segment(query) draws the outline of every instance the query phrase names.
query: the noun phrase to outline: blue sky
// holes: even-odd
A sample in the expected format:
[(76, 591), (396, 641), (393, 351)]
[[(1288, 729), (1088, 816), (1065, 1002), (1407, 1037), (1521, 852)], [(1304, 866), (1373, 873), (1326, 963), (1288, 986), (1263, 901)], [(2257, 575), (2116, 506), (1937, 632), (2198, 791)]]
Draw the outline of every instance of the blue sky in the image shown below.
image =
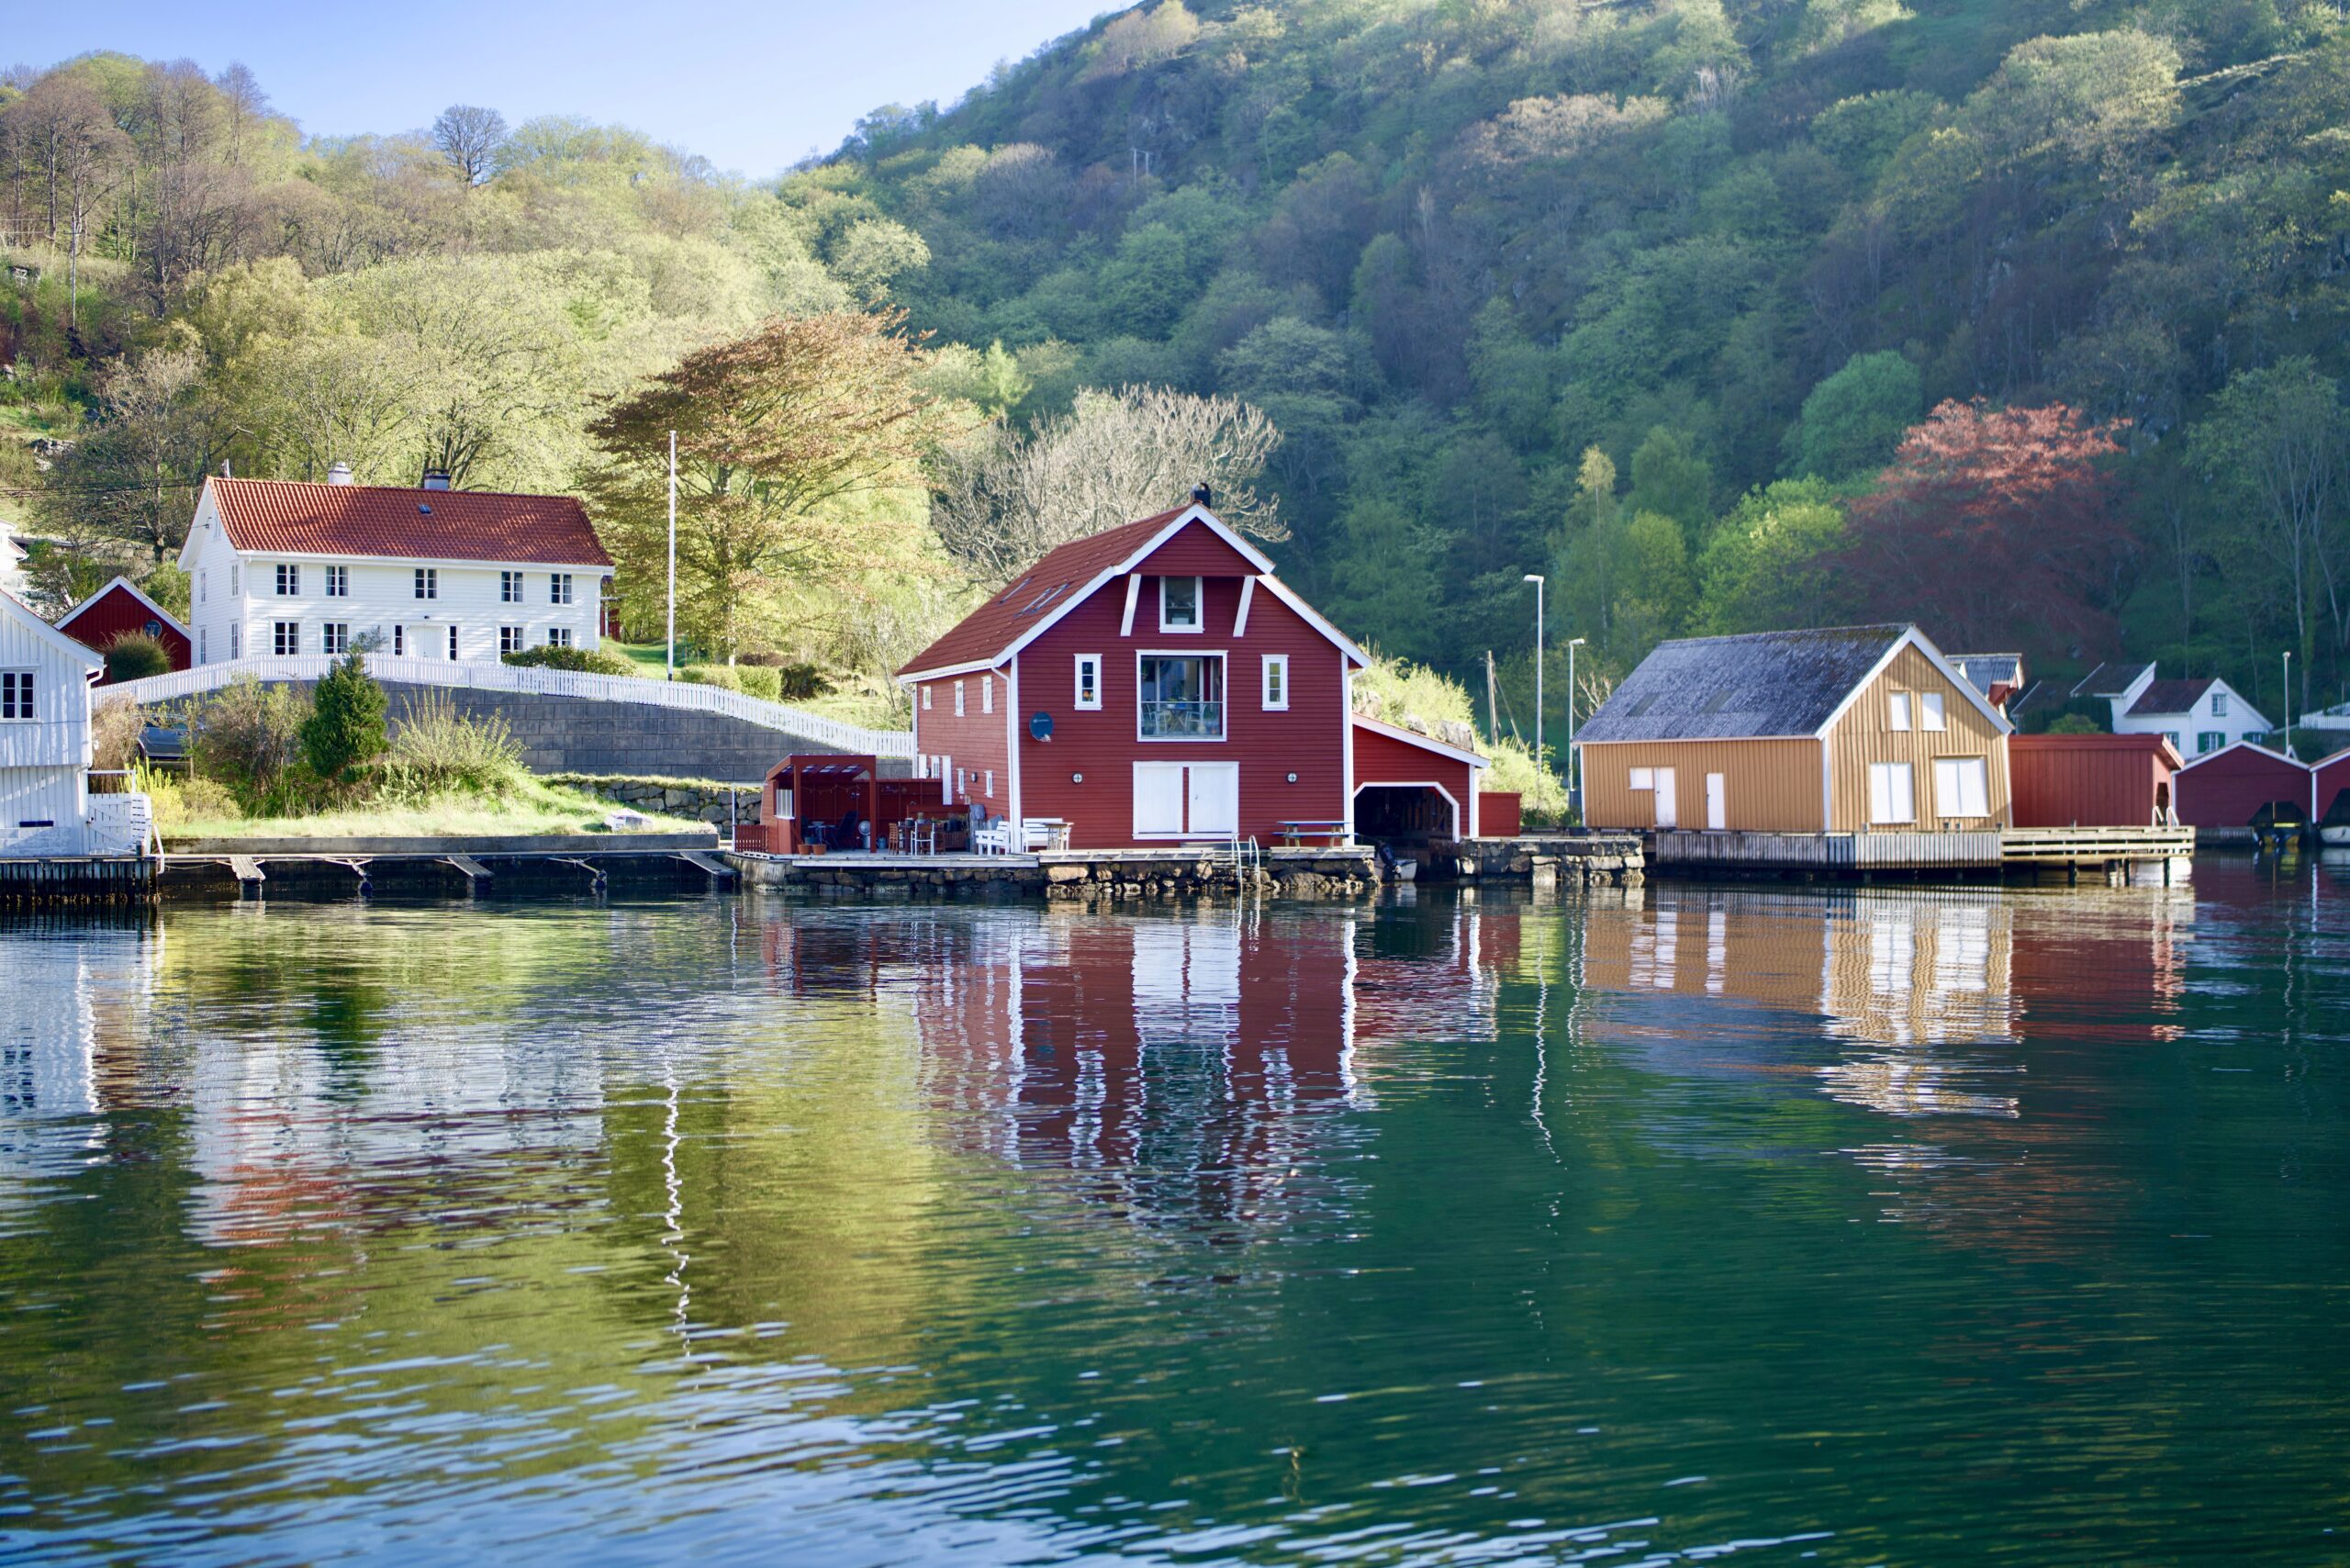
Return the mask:
[(819, 147), (829, 151), (867, 111), (887, 102), (952, 101), (1002, 58), (1017, 59), (1118, 5), (1117, 0), (706, 0), (686, 5), (644, 5), (643, 0), (405, 1), (390, 5), (293, 4), (250, 0), (92, 0), (37, 6), (28, 0), (0, 0), (0, 11), (16, 12), (0, 30), (0, 62), (44, 67), (91, 50), (112, 49), (152, 59), (191, 58), (211, 73), (240, 59), (256, 74), (276, 108), (316, 135), (421, 129), (452, 102), (494, 106), (512, 122), (555, 112), (627, 125), (757, 178)]

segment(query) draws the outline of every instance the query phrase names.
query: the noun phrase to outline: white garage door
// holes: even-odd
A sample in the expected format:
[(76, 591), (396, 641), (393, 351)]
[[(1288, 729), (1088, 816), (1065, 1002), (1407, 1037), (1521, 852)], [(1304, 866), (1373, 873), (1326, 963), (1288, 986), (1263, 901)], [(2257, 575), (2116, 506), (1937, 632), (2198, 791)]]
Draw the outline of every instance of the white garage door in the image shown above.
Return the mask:
[(1237, 827), (1237, 765), (1234, 763), (1135, 763), (1134, 833), (1136, 837), (1231, 837)]

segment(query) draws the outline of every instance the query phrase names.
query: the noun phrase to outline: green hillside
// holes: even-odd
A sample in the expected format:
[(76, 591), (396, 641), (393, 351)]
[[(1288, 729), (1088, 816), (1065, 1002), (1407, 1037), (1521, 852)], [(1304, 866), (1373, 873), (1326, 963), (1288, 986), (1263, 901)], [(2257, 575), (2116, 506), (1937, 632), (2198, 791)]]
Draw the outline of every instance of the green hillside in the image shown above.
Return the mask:
[[(17, 377), (0, 384), (0, 431), (80, 435), (70, 459), (0, 441), (0, 507), (101, 558), (168, 551), (203, 471), (316, 476), (332, 456), (389, 479), (438, 461), (481, 487), (579, 485), (597, 411), (688, 353), (779, 312), (901, 308), (927, 339), (928, 386), (961, 410), (927, 477), (1081, 409), (1080, 389), (1153, 386), (1246, 399), (1281, 432), (1254, 486), (1286, 575), (1381, 649), (1470, 677), (1495, 651), (1507, 710), (1530, 730), (1531, 571), (1550, 577), (1552, 638), (1586, 638), (1580, 668), (1606, 680), (1662, 636), (1847, 618), (1917, 618), (1947, 647), (2020, 648), (2049, 669), (2121, 653), (2230, 679), (2271, 705), (2287, 648), (2319, 703), (2350, 694), (2350, 430), (2339, 389), (2350, 339), (2350, 29), (2341, 7), (2244, 0), (1684, 0), (1161, 4), (1116, 14), (995, 73), (957, 106), (879, 109), (835, 155), (770, 185), (746, 185), (639, 133), (568, 121), (445, 123), (440, 134), (305, 141), (247, 76), (97, 55), (0, 86), (0, 216), (19, 275), (0, 290)], [(903, 568), (777, 582), (752, 639), (864, 680), (966, 604), (1001, 556), (923, 519), (923, 476), (903, 475), (842, 527)], [(93, 147), (87, 188), (56, 175), (60, 126)]]

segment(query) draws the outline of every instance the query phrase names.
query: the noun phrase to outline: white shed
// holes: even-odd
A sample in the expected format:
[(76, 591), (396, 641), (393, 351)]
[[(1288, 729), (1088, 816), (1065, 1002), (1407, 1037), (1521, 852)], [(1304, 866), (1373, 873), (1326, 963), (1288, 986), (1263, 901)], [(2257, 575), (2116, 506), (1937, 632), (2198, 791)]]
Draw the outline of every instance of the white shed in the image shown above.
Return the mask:
[(99, 654), (55, 629), (13, 596), (0, 592), (0, 855), (84, 854), (89, 811), (88, 773), (92, 761), (91, 685), (104, 670)]

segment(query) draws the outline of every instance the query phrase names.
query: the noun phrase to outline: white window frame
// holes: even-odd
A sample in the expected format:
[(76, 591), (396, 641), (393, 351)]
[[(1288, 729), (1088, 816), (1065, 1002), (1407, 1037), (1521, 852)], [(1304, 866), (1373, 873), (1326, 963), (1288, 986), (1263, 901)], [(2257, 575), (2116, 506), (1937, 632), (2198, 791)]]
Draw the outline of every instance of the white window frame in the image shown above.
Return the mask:
[(1080, 654), (1074, 656), (1073, 703), (1076, 710), (1091, 711), (1102, 710), (1103, 693), (1102, 675), (1102, 658), (1099, 654)]
[(2209, 731), (2198, 733), (2198, 756), (2204, 755), (2224, 748), (2227, 744), (2225, 731)]
[[(1135, 655), (1136, 737), (1139, 744), (1225, 744), (1230, 740), (1232, 702), (1228, 650), (1167, 649), (1138, 649)], [(1217, 735), (1147, 735), (1143, 733), (1143, 704), (1140, 667), (1143, 661), (1151, 657), (1212, 659), (1224, 666), (1218, 683), (1223, 711)]]
[(1944, 698), (1942, 693), (1929, 692), (1920, 694), (1919, 698), (1920, 730), (1930, 733), (1947, 732), (1947, 722)]
[(38, 672), (35, 668), (0, 671), (0, 722), (30, 723), (38, 722)]
[(447, 648), (449, 660), (456, 663), (460, 658), (459, 627), (453, 623), (447, 629)]
[(932, 684), (926, 683), (921, 687), (921, 704), (923, 711), (927, 711), (933, 709), (933, 693), (934, 688)]
[(994, 712), (993, 695), (995, 681), (992, 673), (980, 677), (981, 711), (983, 715), (990, 715)]
[(573, 630), (567, 627), (550, 627), (547, 632), (546, 647), (572, 648), (576, 646)]
[(349, 569), (348, 566), (328, 566), (323, 568), (325, 598), (350, 598)]
[(954, 716), (960, 718), (966, 716), (967, 711), (966, 680), (958, 679), (954, 682)]
[(523, 651), (527, 646), (525, 627), (516, 625), (500, 625), (499, 630), (499, 652), (501, 655)]
[(241, 622), (232, 622), (229, 627), (229, 658), (232, 663), (241, 657)]
[(300, 597), (300, 566), (294, 563), (278, 563), (275, 567), (274, 581), (274, 597)]
[(196, 592), (196, 602), (201, 603), (208, 601), (208, 569), (200, 568), (197, 575)]
[(393, 656), (405, 656), (405, 629), (403, 624), (396, 623), (393, 627)]
[(301, 622), (297, 620), (273, 620), (273, 652), (275, 656), (288, 656), (299, 655), (301, 651)]
[[(1912, 765), (1907, 762), (1873, 762), (1868, 765), (1870, 826), (1908, 826), (1916, 824), (1915, 778)], [(1896, 815), (1893, 782), (1897, 778), (1901, 784), (1901, 803), (1907, 813)]]
[(1635, 767), (1628, 770), (1628, 789), (1637, 791), (1654, 790), (1654, 767)]
[(1290, 705), (1290, 656), (1284, 653), (1262, 655), (1260, 669), (1260, 710), (1266, 711), (1288, 711)]
[(1888, 729), (1895, 733), (1909, 733), (1912, 729), (1912, 706), (1911, 694), (1905, 691), (1895, 691), (1889, 694), (1888, 713)]
[(208, 627), (198, 627), (197, 663), (202, 664), (208, 664)]
[(520, 603), (524, 601), (524, 574), (520, 571), (500, 569), (500, 603)]
[(993, 800), (994, 795), (994, 771), (990, 768), (983, 771), (983, 781), (982, 799)]
[(321, 652), (330, 655), (341, 655), (350, 652), (350, 623), (330, 622), (321, 624)]
[[(1989, 816), (1987, 760), (1980, 756), (1953, 756), (1933, 758), (1934, 810), (1938, 819), (1981, 820)], [(1955, 798), (1945, 801), (1945, 792)]]
[(241, 596), (241, 562), (232, 561), (229, 572), (229, 593), (233, 599)]
[(437, 567), (414, 567), (413, 596), (417, 600), (436, 600), (438, 596)]
[(2210, 716), (2214, 718), (2228, 717), (2228, 705), (2227, 693), (2221, 690), (2215, 689), (2211, 692), (2210, 701)]
[(565, 573), (550, 574), (550, 602), (554, 605), (568, 606), (574, 602), (573, 583), (573, 574)]
[[(1167, 634), (1203, 634), (1204, 631), (1204, 578), (1200, 577), (1158, 577), (1158, 632)], [(1192, 619), (1190, 624), (1170, 623), (1168, 615), (1168, 584), (1175, 581), (1187, 581), (1192, 584)]]

